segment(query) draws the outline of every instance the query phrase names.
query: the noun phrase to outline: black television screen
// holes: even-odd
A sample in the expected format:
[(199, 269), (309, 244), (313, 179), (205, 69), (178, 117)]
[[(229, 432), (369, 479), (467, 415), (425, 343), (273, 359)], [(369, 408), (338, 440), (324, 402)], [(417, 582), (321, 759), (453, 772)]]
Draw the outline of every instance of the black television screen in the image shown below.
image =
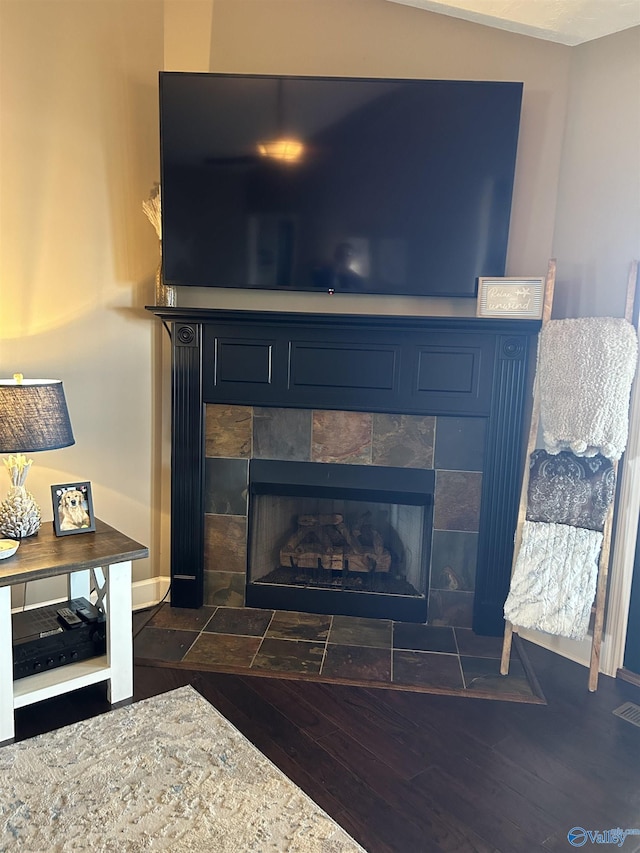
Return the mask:
[(465, 81), (332, 78), (161, 72), (160, 81), (162, 225), (164, 281), (170, 285), (474, 297), (479, 276), (504, 276), (522, 93), (522, 83)]

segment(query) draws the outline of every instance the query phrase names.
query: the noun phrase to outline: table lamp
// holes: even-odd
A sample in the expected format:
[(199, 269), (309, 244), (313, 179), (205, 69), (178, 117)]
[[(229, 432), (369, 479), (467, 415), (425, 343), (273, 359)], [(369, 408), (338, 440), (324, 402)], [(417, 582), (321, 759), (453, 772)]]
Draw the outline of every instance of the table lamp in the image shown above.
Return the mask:
[(39, 506), (24, 486), (32, 460), (26, 458), (25, 453), (62, 448), (75, 443), (61, 380), (24, 380), (22, 374), (15, 374), (13, 379), (0, 379), (0, 453), (12, 454), (4, 460), (12, 484), (7, 497), (0, 505), (0, 535), (18, 540), (36, 534), (41, 524), (41, 514)]

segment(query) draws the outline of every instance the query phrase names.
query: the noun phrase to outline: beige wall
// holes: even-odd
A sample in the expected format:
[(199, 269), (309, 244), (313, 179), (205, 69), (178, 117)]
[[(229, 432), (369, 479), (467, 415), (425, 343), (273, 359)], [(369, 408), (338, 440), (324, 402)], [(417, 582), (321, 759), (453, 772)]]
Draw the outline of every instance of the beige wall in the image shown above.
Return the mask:
[[(152, 507), (159, 474), (152, 466), (154, 405), (152, 364), (157, 346), (157, 324), (142, 307), (152, 301), (152, 281), (158, 255), (156, 235), (140, 209), (158, 175), (157, 110), (157, 71), (163, 62), (163, 3), (114, 0), (0, 0), (0, 374), (63, 379), (77, 444), (67, 449), (36, 454), (28, 485), (43, 509), (43, 519), (52, 519), (49, 484), (83, 480), (92, 481), (95, 514), (145, 544), (153, 545)], [(134, 564), (138, 580), (155, 572), (148, 560)], [(0, 474), (0, 496), (9, 480)]]
[(554, 315), (558, 317), (624, 315), (626, 287), (631, 261), (640, 258), (640, 26), (573, 48), (570, 93), (559, 186), (553, 251), (558, 260), (557, 287)]

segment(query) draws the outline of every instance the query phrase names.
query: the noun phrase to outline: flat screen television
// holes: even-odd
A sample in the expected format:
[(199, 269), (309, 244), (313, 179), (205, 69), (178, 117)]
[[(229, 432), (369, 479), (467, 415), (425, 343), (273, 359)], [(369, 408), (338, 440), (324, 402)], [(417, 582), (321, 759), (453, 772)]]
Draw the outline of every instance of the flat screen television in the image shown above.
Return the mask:
[(474, 297), (479, 276), (504, 276), (522, 95), (521, 82), (371, 79), (160, 72), (160, 118), (163, 264), (164, 282), (170, 285), (328, 292)]

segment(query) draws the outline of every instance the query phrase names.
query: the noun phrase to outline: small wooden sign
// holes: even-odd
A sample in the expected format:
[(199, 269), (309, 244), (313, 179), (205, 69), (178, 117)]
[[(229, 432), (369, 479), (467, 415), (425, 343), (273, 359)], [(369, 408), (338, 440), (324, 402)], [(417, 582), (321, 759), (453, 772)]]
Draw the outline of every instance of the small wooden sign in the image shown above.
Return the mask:
[(504, 317), (538, 319), (542, 317), (544, 294), (544, 278), (496, 278), (480, 277), (477, 301), (477, 317)]

